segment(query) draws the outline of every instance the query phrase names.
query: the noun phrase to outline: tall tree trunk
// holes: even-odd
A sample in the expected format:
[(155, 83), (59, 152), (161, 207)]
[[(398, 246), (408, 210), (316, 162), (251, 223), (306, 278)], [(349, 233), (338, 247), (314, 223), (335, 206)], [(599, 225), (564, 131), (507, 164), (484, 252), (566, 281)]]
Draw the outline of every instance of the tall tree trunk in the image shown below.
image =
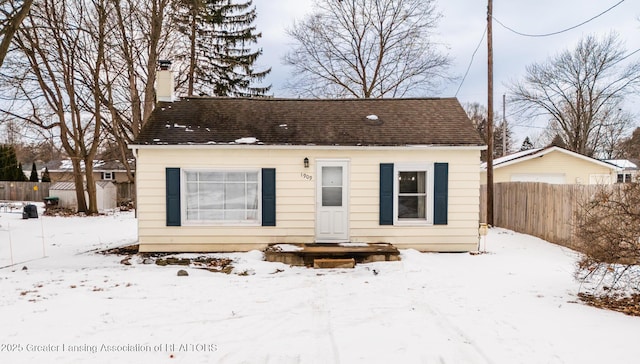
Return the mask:
[(14, 16), (8, 19), (7, 22), (8, 23), (0, 33), (3, 35), (2, 41), (0, 43), (0, 68), (4, 62), (5, 57), (9, 50), (10, 45), (14, 36), (22, 22), (25, 19), (29, 12), (33, 2), (33, 0), (24, 0), (22, 6), (14, 15)]

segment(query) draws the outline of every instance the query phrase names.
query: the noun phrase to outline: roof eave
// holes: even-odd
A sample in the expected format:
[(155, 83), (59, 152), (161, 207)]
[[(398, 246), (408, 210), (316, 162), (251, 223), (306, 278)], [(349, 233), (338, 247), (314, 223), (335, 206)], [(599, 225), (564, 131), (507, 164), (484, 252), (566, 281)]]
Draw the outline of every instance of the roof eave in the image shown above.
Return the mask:
[(471, 144), (467, 145), (438, 145), (434, 144), (426, 145), (418, 144), (396, 145), (318, 145), (314, 144), (298, 145), (291, 144), (287, 145), (283, 144), (194, 144), (131, 144), (127, 147), (132, 150), (147, 149), (200, 149), (204, 148), (219, 149), (325, 149), (360, 150), (364, 149), (383, 150), (413, 150), (418, 149), (441, 150), (452, 150), (456, 149), (475, 150), (483, 151), (487, 149), (487, 145), (475, 145)]
[[(551, 152), (556, 151), (581, 159), (591, 163), (597, 164), (603, 167), (611, 169), (615, 171), (621, 171), (621, 168), (609, 163), (590, 157), (556, 146), (552, 146), (537, 151), (533, 153), (524, 155), (521, 157), (510, 160), (502, 163), (494, 164), (493, 168), (496, 169), (523, 162), (536, 158), (542, 157), (547, 154)], [(486, 162), (481, 169), (486, 172)]]

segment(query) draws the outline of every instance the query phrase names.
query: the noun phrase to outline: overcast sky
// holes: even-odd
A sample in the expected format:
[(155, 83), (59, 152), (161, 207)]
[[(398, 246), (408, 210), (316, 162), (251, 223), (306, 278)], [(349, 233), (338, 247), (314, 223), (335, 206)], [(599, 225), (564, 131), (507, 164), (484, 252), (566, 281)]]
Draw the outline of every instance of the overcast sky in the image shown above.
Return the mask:
[[(584, 25), (561, 34), (547, 37), (526, 37), (515, 34), (494, 21), (493, 25), (494, 65), (494, 106), (498, 111), (502, 111), (502, 96), (506, 91), (505, 84), (512, 80), (518, 80), (523, 77), (526, 65), (542, 62), (566, 49), (572, 49), (584, 35), (593, 34), (605, 35), (612, 31), (619, 33), (629, 53), (640, 49), (640, 3), (636, 0), (626, 0), (610, 11)], [(452, 74), (459, 77), (459, 81), (445, 86), (438, 92), (424, 97), (457, 97), (462, 102), (478, 102), (486, 106), (487, 92), (487, 51), (486, 38), (482, 42), (464, 82), (460, 85), (473, 53), (479, 43), (486, 24), (486, 0), (440, 0), (435, 3), (443, 15), (434, 39), (446, 45), (453, 60)], [(494, 0), (493, 17), (518, 32), (529, 34), (544, 34), (560, 31), (578, 24), (591, 18), (621, 1), (615, 0)], [(283, 86), (291, 70), (282, 64), (282, 57), (290, 47), (291, 41), (285, 34), (285, 29), (311, 11), (313, 0), (254, 0), (258, 14), (257, 25), (263, 36), (259, 43), (264, 55), (257, 61), (262, 65), (272, 67), (272, 71), (265, 82), (273, 84), (274, 97), (298, 97), (284, 90)], [(513, 119), (513, 123), (523, 125), (514, 128), (518, 145), (526, 135), (535, 136), (541, 132), (540, 125), (532, 125), (511, 115), (507, 104), (506, 117)], [(640, 97), (628, 100), (628, 110), (640, 114)], [(630, 58), (640, 59), (640, 51)]]

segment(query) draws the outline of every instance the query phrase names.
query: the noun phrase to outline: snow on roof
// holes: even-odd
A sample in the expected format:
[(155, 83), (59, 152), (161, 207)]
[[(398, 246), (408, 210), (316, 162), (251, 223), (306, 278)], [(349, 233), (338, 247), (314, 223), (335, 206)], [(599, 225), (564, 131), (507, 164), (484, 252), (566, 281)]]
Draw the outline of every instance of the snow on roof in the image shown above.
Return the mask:
[[(521, 151), (507, 155), (502, 157), (496, 158), (493, 161), (493, 165), (495, 166), (499, 164), (505, 163), (531, 154), (534, 154), (542, 150), (544, 148), (535, 148), (533, 149), (532, 149)], [(482, 162), (484, 163), (481, 163), (481, 169), (486, 169), (486, 162)]]
[[(502, 157), (494, 159), (493, 164), (494, 167), (505, 167), (509, 165), (534, 158), (540, 156), (542, 156), (554, 151), (558, 151), (572, 156), (581, 159), (615, 170), (620, 170), (620, 167), (612, 163), (584, 155), (556, 146), (549, 146), (545, 148), (537, 148), (515, 153)], [(487, 169), (486, 162), (481, 164), (481, 170), (483, 171)]]
[[(55, 182), (49, 189), (49, 191), (72, 191), (76, 189), (75, 187), (75, 183), (73, 182)], [(103, 189), (108, 186), (113, 184), (112, 182), (108, 181), (96, 181), (96, 186), (97, 186)], [(86, 185), (85, 183), (84, 188), (86, 191)]]
[[(114, 160), (107, 160), (95, 159), (93, 163), (94, 172), (105, 171), (124, 171), (125, 167), (120, 161)], [(62, 160), (58, 160), (50, 161), (44, 165), (49, 169), (50, 172), (71, 171), (73, 170), (72, 162), (71, 159), (64, 159)], [(135, 169), (135, 159), (130, 159), (126, 161), (132, 169)], [(85, 166), (84, 161), (80, 161), (81, 168), (83, 171)]]
[(605, 160), (605, 162), (616, 165), (617, 166), (624, 169), (638, 169), (637, 165), (630, 161), (625, 159), (611, 159), (609, 160)]
[(58, 182), (54, 184), (49, 188), (49, 191), (58, 190), (75, 190), (75, 183), (73, 182)]
[(242, 144), (253, 144), (257, 142), (258, 140), (257, 138), (253, 137), (244, 137), (235, 140), (235, 143)]

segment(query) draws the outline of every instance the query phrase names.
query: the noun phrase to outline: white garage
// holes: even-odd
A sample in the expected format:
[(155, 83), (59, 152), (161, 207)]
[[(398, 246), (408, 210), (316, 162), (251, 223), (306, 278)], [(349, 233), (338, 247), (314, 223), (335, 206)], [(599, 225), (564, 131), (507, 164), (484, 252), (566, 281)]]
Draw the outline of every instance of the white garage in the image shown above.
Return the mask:
[[(512, 182), (534, 182), (554, 184), (608, 184), (615, 183), (620, 167), (591, 157), (579, 154), (557, 146), (551, 146), (544, 148), (540, 148), (517, 152), (506, 156), (494, 159), (493, 164), (493, 183)], [(486, 183), (487, 171), (486, 163), (482, 163), (481, 168), (481, 183)]]
[(552, 184), (566, 184), (566, 175), (563, 173), (518, 173), (511, 175), (511, 182), (540, 182)]

